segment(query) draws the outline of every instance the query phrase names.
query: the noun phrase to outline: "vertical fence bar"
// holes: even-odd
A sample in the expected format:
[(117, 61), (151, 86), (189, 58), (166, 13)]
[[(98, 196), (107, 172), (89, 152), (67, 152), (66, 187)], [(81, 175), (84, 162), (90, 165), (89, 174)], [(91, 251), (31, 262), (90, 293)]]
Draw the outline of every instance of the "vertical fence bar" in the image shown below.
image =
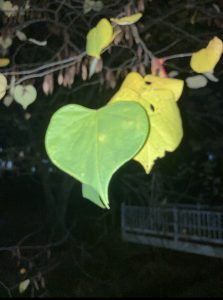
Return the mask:
[(149, 229), (153, 235), (153, 232), (162, 235), (169, 234), (173, 235), (175, 241), (179, 240), (179, 236), (183, 238), (188, 237), (187, 242), (206, 243), (223, 243), (223, 215), (222, 211), (202, 209), (198, 206), (195, 208), (180, 207), (174, 206), (166, 206), (162, 207), (156, 206), (143, 207), (127, 205), (123, 202), (121, 205), (121, 233), (123, 237), (127, 236), (127, 229), (136, 228), (142, 233), (145, 231), (148, 235)]
[(178, 239), (178, 231), (179, 233), (178, 228), (178, 209), (176, 206), (174, 209), (173, 207), (173, 212), (174, 228), (174, 240), (177, 241)]

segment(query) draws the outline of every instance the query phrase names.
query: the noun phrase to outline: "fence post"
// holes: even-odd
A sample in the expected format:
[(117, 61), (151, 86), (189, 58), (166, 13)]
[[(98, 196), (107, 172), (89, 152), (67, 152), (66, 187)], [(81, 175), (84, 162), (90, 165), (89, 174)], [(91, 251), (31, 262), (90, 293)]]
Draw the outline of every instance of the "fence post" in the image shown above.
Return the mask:
[(174, 229), (174, 240), (177, 241), (178, 239), (178, 225), (179, 227), (178, 220), (178, 209), (179, 208), (175, 207), (173, 209), (173, 213)]

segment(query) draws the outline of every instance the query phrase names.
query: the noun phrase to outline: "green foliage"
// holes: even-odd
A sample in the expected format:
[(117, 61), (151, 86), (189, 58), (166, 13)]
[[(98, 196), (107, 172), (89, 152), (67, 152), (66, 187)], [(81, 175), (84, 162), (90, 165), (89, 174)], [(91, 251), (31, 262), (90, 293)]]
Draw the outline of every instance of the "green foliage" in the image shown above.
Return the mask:
[(102, 208), (106, 208), (104, 204), (102, 202), (98, 193), (90, 186), (86, 184), (82, 184), (82, 196), (87, 199), (91, 201), (95, 204)]
[[(147, 114), (143, 107), (135, 102), (120, 102), (118, 103), (110, 104), (97, 110), (90, 109), (77, 105), (67, 105), (58, 110), (53, 116), (46, 133), (45, 143), (47, 152), (54, 164), (65, 172), (69, 174), (94, 190), (94, 195), (91, 190), (87, 192), (85, 187), (84, 196), (99, 205), (109, 209), (108, 186), (111, 178), (115, 171), (126, 162), (135, 156), (143, 145), (148, 135), (149, 125)], [(99, 199), (95, 192), (100, 196), (102, 203), (99, 203)]]

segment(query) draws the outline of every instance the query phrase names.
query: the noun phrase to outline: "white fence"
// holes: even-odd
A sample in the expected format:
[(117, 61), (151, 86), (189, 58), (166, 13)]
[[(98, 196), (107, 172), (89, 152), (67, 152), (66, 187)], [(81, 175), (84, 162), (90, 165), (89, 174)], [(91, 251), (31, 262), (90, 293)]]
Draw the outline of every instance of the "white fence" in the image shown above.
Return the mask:
[(188, 252), (212, 256), (221, 257), (223, 258), (223, 207), (216, 209), (211, 208), (207, 206), (195, 205), (184, 205), (148, 206), (147, 207), (128, 205), (123, 204), (121, 217), (122, 219), (122, 236), (123, 240), (138, 243), (173, 249)]

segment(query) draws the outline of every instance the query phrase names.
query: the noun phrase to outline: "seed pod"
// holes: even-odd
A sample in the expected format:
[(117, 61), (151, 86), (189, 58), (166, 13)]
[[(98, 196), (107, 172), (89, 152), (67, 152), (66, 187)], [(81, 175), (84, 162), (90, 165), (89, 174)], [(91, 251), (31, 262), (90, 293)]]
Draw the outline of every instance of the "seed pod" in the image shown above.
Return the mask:
[(116, 82), (115, 77), (113, 73), (113, 72), (110, 73), (110, 77), (109, 84), (110, 82), (110, 86), (113, 90), (116, 86)]
[(70, 88), (74, 82), (75, 74), (76, 70), (75, 69), (75, 65), (72, 66), (67, 69), (68, 83), (68, 87)]
[(132, 67), (131, 71), (133, 72), (137, 72), (137, 66), (136, 65)]
[(139, 35), (138, 34), (137, 27), (135, 26), (131, 26), (131, 33), (134, 38), (136, 44), (139, 44), (140, 42)]
[(82, 79), (85, 81), (87, 78), (88, 74), (87, 67), (85, 63), (82, 63), (81, 71)]
[(118, 45), (121, 41), (123, 38), (123, 36), (124, 34), (122, 29), (115, 37), (114, 42), (115, 45)]
[(103, 67), (103, 61), (104, 60), (100, 59), (97, 61), (96, 70), (95, 68), (95, 73), (98, 73), (102, 71)]
[(46, 95), (52, 94), (54, 89), (54, 86), (53, 73), (49, 73), (51, 74), (47, 74), (44, 78), (44, 80), (42, 86), (43, 91), (45, 94)]
[(62, 85), (63, 83), (64, 78), (63, 73), (61, 70), (60, 73), (58, 75), (57, 81), (59, 85)]
[(128, 26), (126, 26), (125, 31), (125, 39), (128, 41), (130, 37), (130, 31)]
[(145, 9), (145, 5), (144, 0), (138, 0), (137, 6), (139, 11), (143, 12)]

